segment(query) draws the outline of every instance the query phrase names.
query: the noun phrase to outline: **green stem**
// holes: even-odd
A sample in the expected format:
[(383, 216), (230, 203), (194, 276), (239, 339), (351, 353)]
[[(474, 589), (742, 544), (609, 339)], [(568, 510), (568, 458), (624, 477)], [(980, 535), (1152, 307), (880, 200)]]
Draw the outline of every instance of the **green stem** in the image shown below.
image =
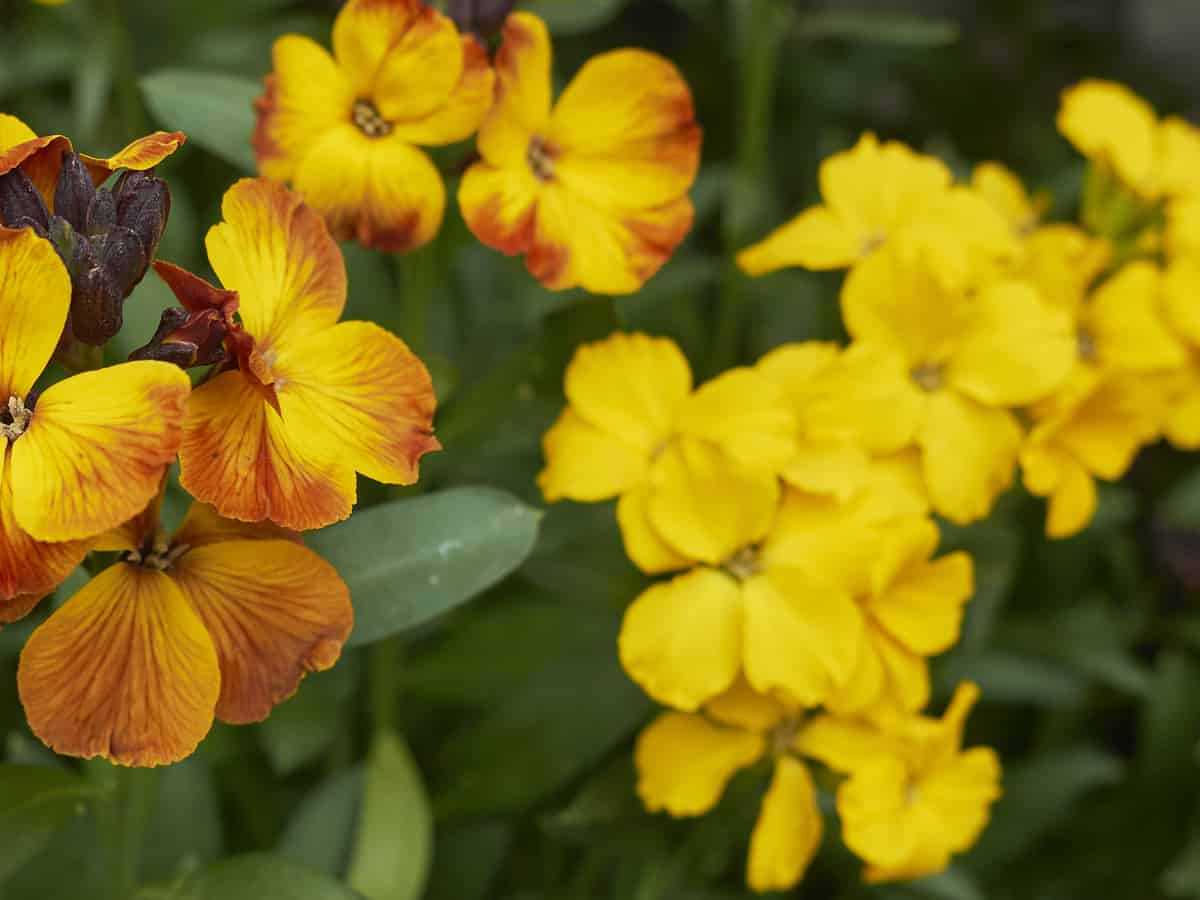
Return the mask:
[(159, 770), (152, 768), (129, 768), (113, 766), (100, 760), (88, 764), (89, 777), (110, 787), (105, 800), (97, 805), (97, 822), (106, 844), (105, 869), (109, 889), (108, 900), (130, 900), (137, 890), (142, 848), (147, 829), (157, 796)]
[(371, 711), (374, 729), (378, 731), (389, 730), (397, 730), (396, 715), (399, 693), (399, 675), (403, 649), (402, 639), (397, 636), (375, 643), (369, 650), (369, 680)]
[(427, 246), (397, 257), (401, 315), (400, 320), (401, 336), (415, 353), (422, 355), (428, 351), (428, 310), (436, 286), (438, 255), (437, 239)]

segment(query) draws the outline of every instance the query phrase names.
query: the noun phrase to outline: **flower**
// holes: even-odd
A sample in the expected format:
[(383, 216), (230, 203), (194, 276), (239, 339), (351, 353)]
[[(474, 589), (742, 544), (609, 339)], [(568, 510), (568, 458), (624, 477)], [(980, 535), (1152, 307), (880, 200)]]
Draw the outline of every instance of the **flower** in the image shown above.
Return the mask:
[(772, 759), (773, 773), (751, 838), (746, 880), (754, 891), (785, 890), (799, 882), (821, 842), (823, 823), (811, 774), (795, 748), (800, 742), (802, 721), (795, 711), (767, 696), (753, 692), (740, 678), (731, 688), (705, 705), (704, 715), (670, 711), (662, 713), (638, 737), (635, 752), (638, 794), (649, 811), (665, 811), (676, 817), (698, 816), (714, 808), (732, 775), (768, 756)]
[(1007, 219), (1017, 236), (1022, 238), (1034, 233), (1049, 203), (1049, 196), (1041, 193), (1035, 197), (1030, 196), (1018, 176), (1006, 167), (996, 162), (982, 162), (972, 170), (971, 186), (977, 194), (986, 200)]
[(269, 525), (247, 526), (220, 519), (210, 507), (193, 504), (180, 530), (169, 540), (158, 529), (157, 502), (102, 542), (103, 549), (122, 551), (122, 559), (97, 575), (32, 633), (20, 657), (17, 685), (31, 730), (57, 753), (85, 757), (101, 756), (121, 765), (152, 766), (173, 763), (189, 755), (208, 732), (215, 717), (232, 724), (263, 720), (275, 704), (292, 695), (305, 672), (325, 670), (335, 663), (353, 622), (348, 590), (334, 569), (295, 537)]
[(35, 393), (34, 386), (48, 364), (66, 325), (71, 294), (70, 278), (52, 246), (29, 229), (0, 229), (0, 622), (22, 617), (76, 567), (91, 546), (91, 539), (137, 513), (155, 493), (165, 467), (173, 461), (179, 444), (190, 381), (178, 368), (158, 362), (134, 362), (74, 375)]
[(545, 24), (533, 14), (517, 13), (508, 17), (496, 61), (497, 89), (495, 106), (479, 130), (478, 147), (482, 159), (466, 171), (459, 192), (459, 203), (469, 228), (483, 243), (509, 255), (525, 254), (528, 271), (544, 286), (555, 291), (577, 286), (597, 294), (626, 294), (635, 291), (665, 263), (691, 228), (694, 210), (687, 194), (699, 166), (701, 132), (694, 119), (690, 90), (675, 67), (663, 57), (644, 51), (625, 48), (594, 57), (582, 68), (552, 108), (550, 39)]
[(410, 484), (417, 480), (420, 456), (441, 447), (431, 432), (435, 401), (428, 370), (400, 339), (371, 322), (338, 322), (346, 301), (346, 273), (340, 252), (320, 217), (282, 184), (265, 179), (242, 179), (225, 194), (222, 207), (224, 221), (210, 229), (206, 241), (211, 265), (228, 291), (221, 291), (175, 267), (159, 268), (188, 310), (198, 308), (200, 296), (212, 295), (211, 307), (227, 310), (230, 290), (238, 292), (240, 323), (229, 327), (230, 360), (236, 362), (199, 386), (189, 400), (180, 455), (181, 483), (196, 499), (214, 506), (223, 517), (253, 522), (267, 519), (295, 531), (317, 528), (348, 517), (356, 499), (356, 471), (383, 483)]
[(443, 146), (471, 136), (493, 103), (493, 75), (484, 48), (473, 36), (461, 36), (451, 20), (420, 0), (348, 0), (333, 27), (333, 55), (308, 37), (291, 34), (278, 38), (273, 49), (273, 72), (266, 77), (266, 93), (255, 103), (258, 115), (253, 144), (261, 175), (291, 183), (310, 206), (323, 216), (337, 240), (353, 239), (379, 250), (407, 251), (428, 243), (439, 230), (445, 208), (445, 189), (437, 168), (419, 146)]

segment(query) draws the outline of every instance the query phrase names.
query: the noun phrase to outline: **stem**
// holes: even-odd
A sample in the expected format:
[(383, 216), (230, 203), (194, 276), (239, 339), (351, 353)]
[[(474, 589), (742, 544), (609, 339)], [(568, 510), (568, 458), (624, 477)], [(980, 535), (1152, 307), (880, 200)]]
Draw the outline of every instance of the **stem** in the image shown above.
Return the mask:
[(427, 352), (428, 336), (428, 308), (436, 285), (438, 254), (437, 238), (427, 246), (410, 252), (396, 259), (399, 278), (399, 288), (401, 315), (401, 336), (416, 354), (421, 355)]
[(369, 650), (369, 680), (371, 711), (375, 731), (396, 730), (396, 715), (399, 693), (399, 674), (403, 648), (402, 639), (397, 636), (375, 643)]
[(157, 796), (159, 769), (118, 767), (99, 760), (88, 764), (88, 777), (111, 788), (104, 801), (97, 805), (97, 822), (106, 844), (105, 857), (109, 900), (129, 900), (137, 890), (142, 848), (147, 828)]

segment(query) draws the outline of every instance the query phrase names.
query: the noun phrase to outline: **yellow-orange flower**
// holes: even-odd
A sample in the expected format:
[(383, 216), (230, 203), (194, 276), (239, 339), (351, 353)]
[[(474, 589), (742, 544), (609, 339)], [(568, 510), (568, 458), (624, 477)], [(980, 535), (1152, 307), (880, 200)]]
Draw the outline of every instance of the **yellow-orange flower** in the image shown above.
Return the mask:
[(545, 24), (533, 14), (516, 13), (504, 25), (504, 42), (496, 57), (497, 89), (496, 105), (480, 129), (478, 144), (482, 160), (468, 169), (459, 190), (459, 203), (469, 227), (482, 242), (507, 254), (526, 254), (526, 267), (545, 287), (556, 290), (579, 286), (596, 294), (633, 293), (667, 261), (692, 226), (693, 208), (687, 194), (699, 165), (701, 133), (695, 122), (690, 90), (675, 67), (665, 58), (642, 50), (620, 49), (593, 58), (582, 68), (552, 108), (550, 39)]
[(291, 695), (306, 672), (327, 669), (335, 663), (354, 620), (347, 587), (331, 566), (289, 534), (269, 525), (247, 526), (220, 519), (211, 508), (194, 504), (179, 532), (169, 540), (157, 530), (157, 504), (102, 542), (104, 549), (122, 551), (123, 559), (95, 577), (32, 634), (21, 655), (17, 683), (31, 730), (57, 753), (86, 757), (100, 756), (122, 765), (149, 766), (173, 763), (191, 754), (217, 718), (234, 724), (264, 719), (275, 704)]
[(274, 44), (272, 73), (267, 76), (265, 95), (257, 102), (258, 120), (253, 143), (261, 174), (291, 183), (326, 220), (333, 235), (382, 250), (405, 251), (425, 244), (438, 232), (445, 209), (445, 190), (439, 172), (420, 147), (445, 145), (470, 137), (490, 108), (493, 97), (493, 75), (484, 49), (473, 36), (461, 36), (451, 20), (419, 0), (350, 0), (339, 14), (333, 28), (333, 55), (308, 37), (286, 34)]
[(66, 324), (71, 293), (70, 278), (51, 244), (28, 230), (0, 229), (0, 623), (21, 617), (70, 573), (89, 549), (92, 538), (137, 513), (156, 492), (164, 468), (175, 459), (190, 382), (178, 368), (159, 362), (135, 362), (71, 376), (35, 395), (34, 386), (48, 364)]
[[(399, 338), (370, 322), (338, 322), (345, 305), (347, 285), (343, 258), (320, 217), (282, 184), (265, 179), (243, 179), (226, 192), (222, 207), (224, 221), (209, 230), (206, 241), (210, 263), (226, 288), (239, 294), (241, 323), (235, 354), (238, 364), (205, 382), (190, 397), (180, 455), (182, 485), (196, 498), (212, 505), (225, 517), (248, 521), (270, 520), (297, 531), (317, 528), (348, 517), (356, 499), (356, 472), (383, 483), (410, 484), (417, 480), (419, 457), (440, 447), (431, 430), (435, 401), (428, 370)], [(182, 298), (218, 290), (172, 266), (170, 284)]]

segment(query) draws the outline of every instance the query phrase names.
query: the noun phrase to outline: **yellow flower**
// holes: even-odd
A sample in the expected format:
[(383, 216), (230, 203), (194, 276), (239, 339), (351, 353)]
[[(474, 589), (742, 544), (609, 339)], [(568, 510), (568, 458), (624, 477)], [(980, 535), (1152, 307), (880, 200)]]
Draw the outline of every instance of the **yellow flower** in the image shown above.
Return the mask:
[[(243, 179), (230, 188), (221, 204), (224, 221), (209, 230), (206, 243), (210, 262), (230, 295), (239, 301), (240, 324), (231, 323), (231, 359), (237, 363), (205, 381), (190, 397), (180, 453), (180, 482), (196, 499), (214, 506), (222, 516), (250, 522), (266, 519), (297, 531), (318, 528), (348, 517), (356, 499), (356, 472), (388, 484), (410, 484), (417, 480), (420, 456), (440, 447), (431, 430), (435, 401), (428, 370), (399, 338), (370, 322), (338, 322), (346, 302), (346, 275), (342, 256), (320, 217), (281, 184), (265, 179)], [(187, 309), (206, 294), (215, 296), (211, 306), (220, 308), (222, 292), (179, 268), (156, 266)]]
[(762, 694), (755, 694), (740, 678), (730, 689), (707, 704), (702, 715), (665, 711), (639, 735), (635, 751), (639, 795), (648, 811), (665, 811), (676, 817), (699, 816), (713, 808), (733, 775), (770, 755), (774, 773), (751, 837), (746, 881), (754, 891), (786, 890), (800, 881), (820, 843), (824, 827), (810, 771), (795, 749), (802, 720), (795, 711)]
[(1044, 193), (1031, 198), (1018, 176), (1006, 167), (996, 162), (984, 162), (977, 165), (972, 172), (971, 186), (977, 194), (989, 202), (1008, 222), (1017, 236), (1023, 238), (1034, 232), (1049, 203), (1049, 198)]
[(545, 24), (533, 14), (515, 13), (508, 18), (496, 59), (497, 97), (495, 106), (479, 131), (478, 148), (482, 159), (465, 172), (458, 201), (470, 230), (485, 244), (509, 255), (525, 254), (527, 268), (542, 285), (554, 291), (577, 286), (598, 294), (626, 294), (638, 290), (670, 257), (692, 226), (693, 208), (687, 194), (699, 165), (701, 133), (694, 119), (690, 90), (669, 60), (645, 51), (624, 48), (597, 56), (584, 65), (552, 108), (550, 39)]
[(1109, 241), (1091, 236), (1081, 228), (1070, 224), (1056, 223), (1036, 228), (1023, 243), (1022, 252), (1009, 274), (1016, 279), (1027, 281), (1035, 286), (1044, 300), (1051, 305), (1066, 310), (1073, 318), (1082, 306), (1094, 283), (1108, 266), (1112, 256), (1112, 247)]
[(933, 509), (958, 524), (986, 516), (996, 496), (1012, 482), (1022, 431), (1009, 407), (1035, 402), (1063, 383), (1073, 365), (1075, 343), (1066, 314), (1047, 307), (1029, 284), (1009, 280), (992, 281), (976, 291), (947, 292), (923, 264), (902, 259), (900, 254), (885, 250), (863, 261), (851, 272), (842, 291), (842, 307), (846, 326), (855, 341), (840, 359), (832, 393), (812, 413), (826, 429), (853, 437), (872, 453), (889, 453), (914, 445), (920, 448), (924, 478)]
[(1127, 187), (1144, 200), (1200, 192), (1200, 130), (1180, 119), (1171, 116), (1160, 121), (1151, 106), (1127, 88), (1114, 82), (1088, 79), (1063, 92), (1057, 122), (1059, 131), (1089, 160), (1113, 172)]
[(920, 716), (898, 716), (885, 724), (851, 723), (827, 719), (811, 723), (800, 748), (849, 776), (838, 789), (837, 804), (845, 844), (867, 864), (863, 877), (870, 883), (913, 879), (941, 872), (949, 865), (950, 857), (971, 847), (988, 822), (991, 804), (1000, 796), (1000, 763), (993, 749), (982, 747), (961, 750), (963, 725), (980, 692), (974, 684), (964, 683), (959, 686), (941, 720)]
[(838, 269), (853, 265), (902, 237), (911, 252), (918, 252), (937, 262), (943, 278), (961, 281), (981, 260), (1007, 257), (1016, 251), (1015, 240), (1006, 221), (983, 197), (964, 187), (953, 187), (950, 169), (937, 158), (918, 154), (899, 142), (880, 143), (874, 135), (866, 132), (852, 149), (834, 154), (823, 162), (819, 171), (823, 205), (810, 207), (759, 243), (741, 251), (736, 259), (740, 268), (752, 277), (795, 265), (811, 269)]
[(1200, 290), (1200, 264), (1191, 258), (1180, 258), (1171, 262), (1162, 277), (1162, 308), (1171, 331), (1185, 346), (1185, 359), (1179, 367), (1153, 378), (1151, 384), (1157, 389), (1163, 412), (1163, 433), (1171, 443), (1180, 448), (1189, 450), (1200, 449), (1200, 317), (1195, 300)]
[(194, 504), (179, 532), (168, 540), (158, 529), (157, 502), (102, 543), (103, 549), (122, 551), (122, 560), (100, 573), (32, 633), (20, 657), (18, 687), (31, 730), (57, 753), (86, 757), (101, 756), (121, 765), (152, 766), (173, 763), (191, 754), (217, 718), (233, 724), (263, 720), (274, 705), (291, 695), (306, 672), (327, 669), (337, 660), (354, 618), (347, 588), (331, 566), (301, 544), (298, 537), (271, 526), (246, 526), (220, 519), (211, 508)]
[(272, 73), (267, 76), (265, 95), (257, 102), (258, 118), (253, 143), (261, 174), (291, 183), (326, 221), (337, 240), (353, 239), (373, 248), (391, 251), (410, 250), (429, 242), (439, 229), (445, 208), (445, 191), (440, 174), (421, 146), (439, 146), (463, 140), (474, 132), (492, 104), (493, 75), (484, 49), (473, 36), (460, 36), (451, 20), (419, 0), (349, 0), (337, 17), (333, 31), (333, 55), (307, 37), (286, 34), (274, 44)]
[(51, 244), (29, 230), (0, 229), (0, 623), (22, 617), (78, 565), (96, 536), (138, 513), (156, 492), (164, 470), (174, 459), (180, 438), (190, 379), (177, 367), (157, 362), (133, 362), (67, 377), (38, 393), (33, 389), (52, 357), (66, 324), (71, 294), (70, 277)]

